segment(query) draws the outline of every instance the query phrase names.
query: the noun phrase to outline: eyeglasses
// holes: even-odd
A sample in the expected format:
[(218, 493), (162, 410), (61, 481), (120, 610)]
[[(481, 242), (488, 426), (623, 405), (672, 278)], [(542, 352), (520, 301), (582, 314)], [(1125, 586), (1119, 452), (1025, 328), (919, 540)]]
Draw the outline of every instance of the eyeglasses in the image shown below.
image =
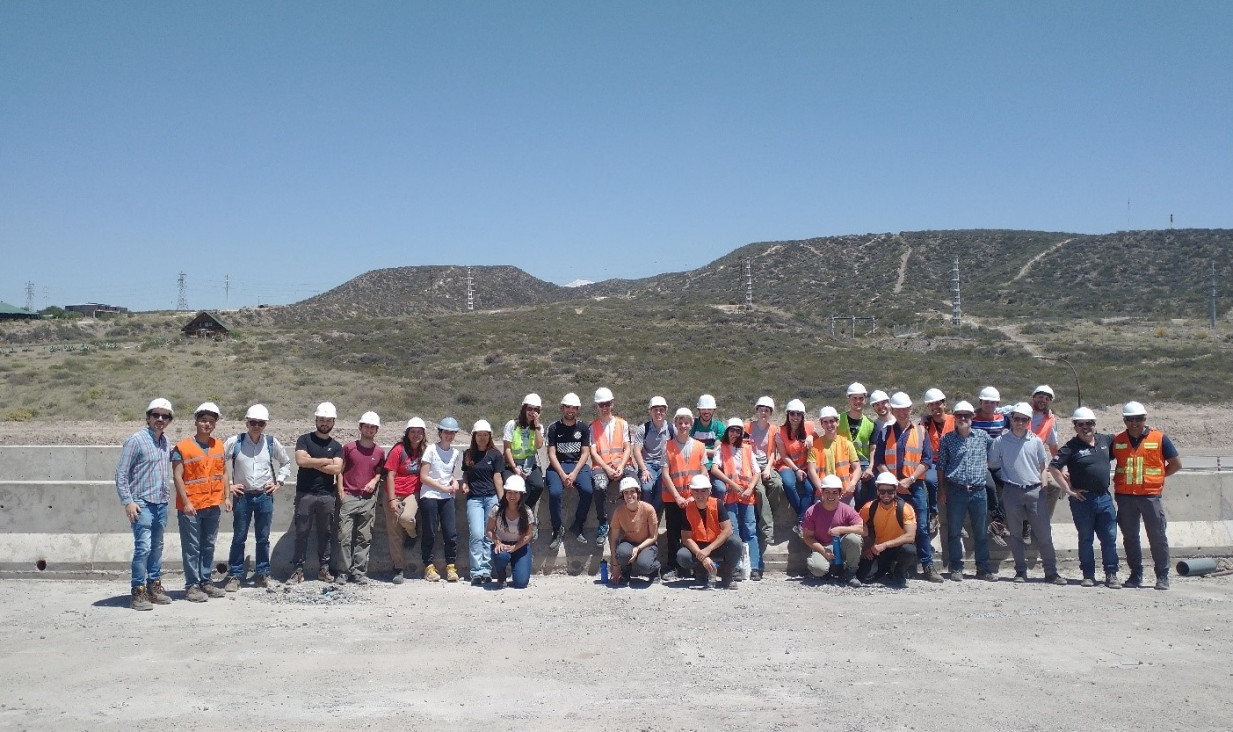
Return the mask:
[(150, 412), (148, 416), (156, 420), (169, 421), (173, 420), (173, 415), (165, 413)]
[(961, 420), (968, 421), (972, 419), (973, 415), (965, 413), (957, 413), (952, 416), (957, 420)]
[(267, 422), (263, 420), (257, 420), (251, 419), (246, 422), (248, 426), (252, 427), (256, 427), (258, 426), (262, 427), (266, 426)]
[(889, 489), (877, 489), (877, 495), (894, 495), (898, 490), (891, 488)]
[(790, 411), (786, 413), (790, 416), (803, 416), (805, 412), (795, 411)]
[(1095, 421), (1078, 421), (1074, 423), (1076, 427), (1095, 427)]
[(1020, 416), (1013, 416), (1011, 419), (1012, 422), (1018, 423), (1029, 422), (1031, 418)]

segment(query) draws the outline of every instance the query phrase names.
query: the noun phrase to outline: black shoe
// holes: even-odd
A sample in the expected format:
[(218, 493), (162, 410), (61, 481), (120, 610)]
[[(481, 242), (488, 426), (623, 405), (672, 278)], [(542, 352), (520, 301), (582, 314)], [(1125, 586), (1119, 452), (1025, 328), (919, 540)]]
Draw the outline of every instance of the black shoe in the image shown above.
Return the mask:
[(900, 576), (891, 576), (888, 580), (887, 585), (894, 589), (906, 589), (908, 585), (906, 576), (898, 575)]
[(761, 581), (763, 577), (762, 571), (754, 569), (750, 573), (750, 581)]
[(1155, 587), (1156, 590), (1169, 590), (1170, 584), (1168, 575), (1157, 576)]
[(1123, 584), (1124, 587), (1131, 588), (1142, 588), (1143, 574), (1141, 569), (1137, 571), (1132, 571), (1125, 582)]

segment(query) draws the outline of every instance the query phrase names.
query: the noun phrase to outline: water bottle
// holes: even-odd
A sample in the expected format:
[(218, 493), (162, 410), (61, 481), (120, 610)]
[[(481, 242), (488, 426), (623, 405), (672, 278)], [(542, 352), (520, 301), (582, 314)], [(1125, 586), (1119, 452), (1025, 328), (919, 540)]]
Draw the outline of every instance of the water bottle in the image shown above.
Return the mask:
[(833, 554), (832, 565), (836, 567), (842, 566), (843, 562), (841, 550), (842, 544), (841, 537), (832, 537), (832, 546)]
[(602, 559), (600, 563), (600, 575), (601, 583), (606, 584), (609, 582), (609, 578), (608, 563), (606, 559)]

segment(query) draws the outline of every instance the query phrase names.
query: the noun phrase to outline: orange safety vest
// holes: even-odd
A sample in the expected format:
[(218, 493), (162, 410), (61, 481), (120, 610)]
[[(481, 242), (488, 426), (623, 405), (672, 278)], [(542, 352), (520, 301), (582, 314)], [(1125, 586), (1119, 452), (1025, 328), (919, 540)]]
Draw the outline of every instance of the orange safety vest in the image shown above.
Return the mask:
[(712, 542), (720, 535), (720, 522), (718, 502), (715, 498), (711, 497), (706, 500), (706, 513), (704, 521), (696, 501), (688, 503), (685, 510), (690, 532), (694, 541), (700, 546), (704, 546)]
[(1033, 430), (1040, 439), (1047, 444), (1049, 436), (1055, 424), (1055, 416), (1050, 412), (1041, 422), (1038, 428)]
[(784, 458), (790, 459), (800, 469), (805, 469), (809, 444), (814, 434), (812, 422), (805, 422), (803, 426), (805, 433), (805, 440), (792, 440), (787, 428), (779, 431), (784, 447), (784, 454), (776, 464), (776, 469), (781, 469), (788, 466)]
[[(175, 445), (182, 459), (183, 472), (182, 477), (186, 493), (194, 508), (199, 510), (221, 505), (225, 495), (224, 458), (223, 442), (211, 436), (208, 452), (201, 447), (192, 436)], [(184, 511), (185, 506), (177, 491), (176, 510)]]
[(898, 466), (897, 443), (894, 430), (894, 422), (887, 426), (887, 432), (885, 448), (885, 465), (889, 471), (899, 479), (911, 477), (920, 463), (923, 455), (924, 431), (919, 425), (909, 425), (906, 431), (908, 437), (904, 452), (904, 462), (903, 466)]
[(1115, 437), (1111, 453), (1115, 461), (1114, 486), (1115, 494), (1140, 495), (1159, 495), (1163, 491), (1166, 462), (1163, 455), (1163, 432), (1149, 429), (1140, 442), (1137, 448), (1132, 448), (1128, 433), (1124, 431)]
[[(744, 487), (752, 485), (755, 479), (754, 461), (752, 447), (748, 444), (742, 444), (741, 449), (742, 463), (739, 475), (735, 475), (736, 471), (735, 462), (735, 453), (727, 442), (720, 444), (721, 470), (728, 478), (733, 478)], [(738, 498), (735, 491), (728, 490), (725, 495), (725, 504), (738, 503), (749, 505), (756, 504), (757, 493), (752, 490), (748, 498)]]
[[(831, 446), (835, 469), (834, 475), (846, 480), (851, 474), (852, 466), (850, 458), (855, 448), (851, 440), (838, 433)], [(812, 440), (813, 450), (823, 456), (827, 451), (823, 443), (824, 437), (817, 436)], [(824, 459), (816, 464), (820, 476), (828, 475), (828, 468)]]
[[(615, 416), (612, 418), (613, 426), (612, 433), (613, 437), (611, 443), (609, 443), (603, 423), (598, 419), (591, 423), (591, 444), (593, 457), (602, 457), (604, 461), (610, 464), (620, 456), (624, 450), (628, 433), (628, 426), (625, 420)], [(593, 466), (599, 467), (598, 460), (593, 459)]]
[[(690, 437), (689, 442), (693, 444), (687, 460), (677, 439), (673, 438), (667, 441), (665, 450), (668, 466), (668, 476), (673, 485), (684, 495), (688, 489), (691, 478), (695, 475), (702, 475), (705, 456), (705, 444)], [(666, 503), (672, 501), (671, 492), (667, 490), (661, 490), (661, 496)]]
[[(954, 417), (950, 414), (945, 414), (943, 423), (940, 429), (931, 416), (927, 416), (921, 421), (929, 436), (931, 448), (935, 457), (939, 451), (941, 438), (948, 433), (954, 431)], [(1044, 437), (1042, 434), (1042, 441)]]

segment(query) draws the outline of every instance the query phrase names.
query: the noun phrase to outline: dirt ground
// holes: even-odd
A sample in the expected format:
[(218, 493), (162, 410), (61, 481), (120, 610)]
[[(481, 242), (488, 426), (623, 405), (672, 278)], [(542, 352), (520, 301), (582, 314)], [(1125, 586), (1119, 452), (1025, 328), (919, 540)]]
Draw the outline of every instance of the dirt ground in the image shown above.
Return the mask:
[[(1148, 403), (1149, 425), (1165, 431), (1183, 454), (1228, 453), (1233, 447), (1233, 434), (1226, 426), (1233, 404), (1196, 406), (1167, 403)], [(28, 422), (0, 422), (0, 445), (117, 445), (143, 425), (136, 423), (71, 421), (67, 422), (32, 421)], [(292, 446), (296, 437), (314, 428), (310, 421), (273, 421), (267, 431)], [(1099, 430), (1109, 432), (1121, 431), (1122, 427), (1119, 405), (1096, 410)], [(191, 433), (191, 419), (182, 418), (173, 423), (168, 434), (178, 439)], [(335, 428), (335, 436), (342, 441), (359, 437), (355, 425), (340, 425)], [(222, 422), (217, 429), (217, 434), (229, 436), (244, 430), (240, 422)], [(1063, 441), (1071, 436), (1068, 417), (1063, 415), (1059, 427), (1059, 436)], [(378, 438), (383, 444), (391, 442), (399, 436), (395, 430), (386, 429)]]
[(1233, 578), (1175, 578), (1170, 592), (975, 582), (853, 590), (774, 575), (727, 592), (668, 585), (613, 589), (583, 577), (535, 577), (526, 591), (416, 582), (328, 590), (316, 582), (268, 591), (252, 588), (200, 605), (180, 600), (143, 614), (127, 609), (126, 581), (0, 580), (0, 729), (301, 729), (328, 725), (334, 729), (700, 730), (826, 728), (840, 730), (1228, 729), (1232, 712)]

